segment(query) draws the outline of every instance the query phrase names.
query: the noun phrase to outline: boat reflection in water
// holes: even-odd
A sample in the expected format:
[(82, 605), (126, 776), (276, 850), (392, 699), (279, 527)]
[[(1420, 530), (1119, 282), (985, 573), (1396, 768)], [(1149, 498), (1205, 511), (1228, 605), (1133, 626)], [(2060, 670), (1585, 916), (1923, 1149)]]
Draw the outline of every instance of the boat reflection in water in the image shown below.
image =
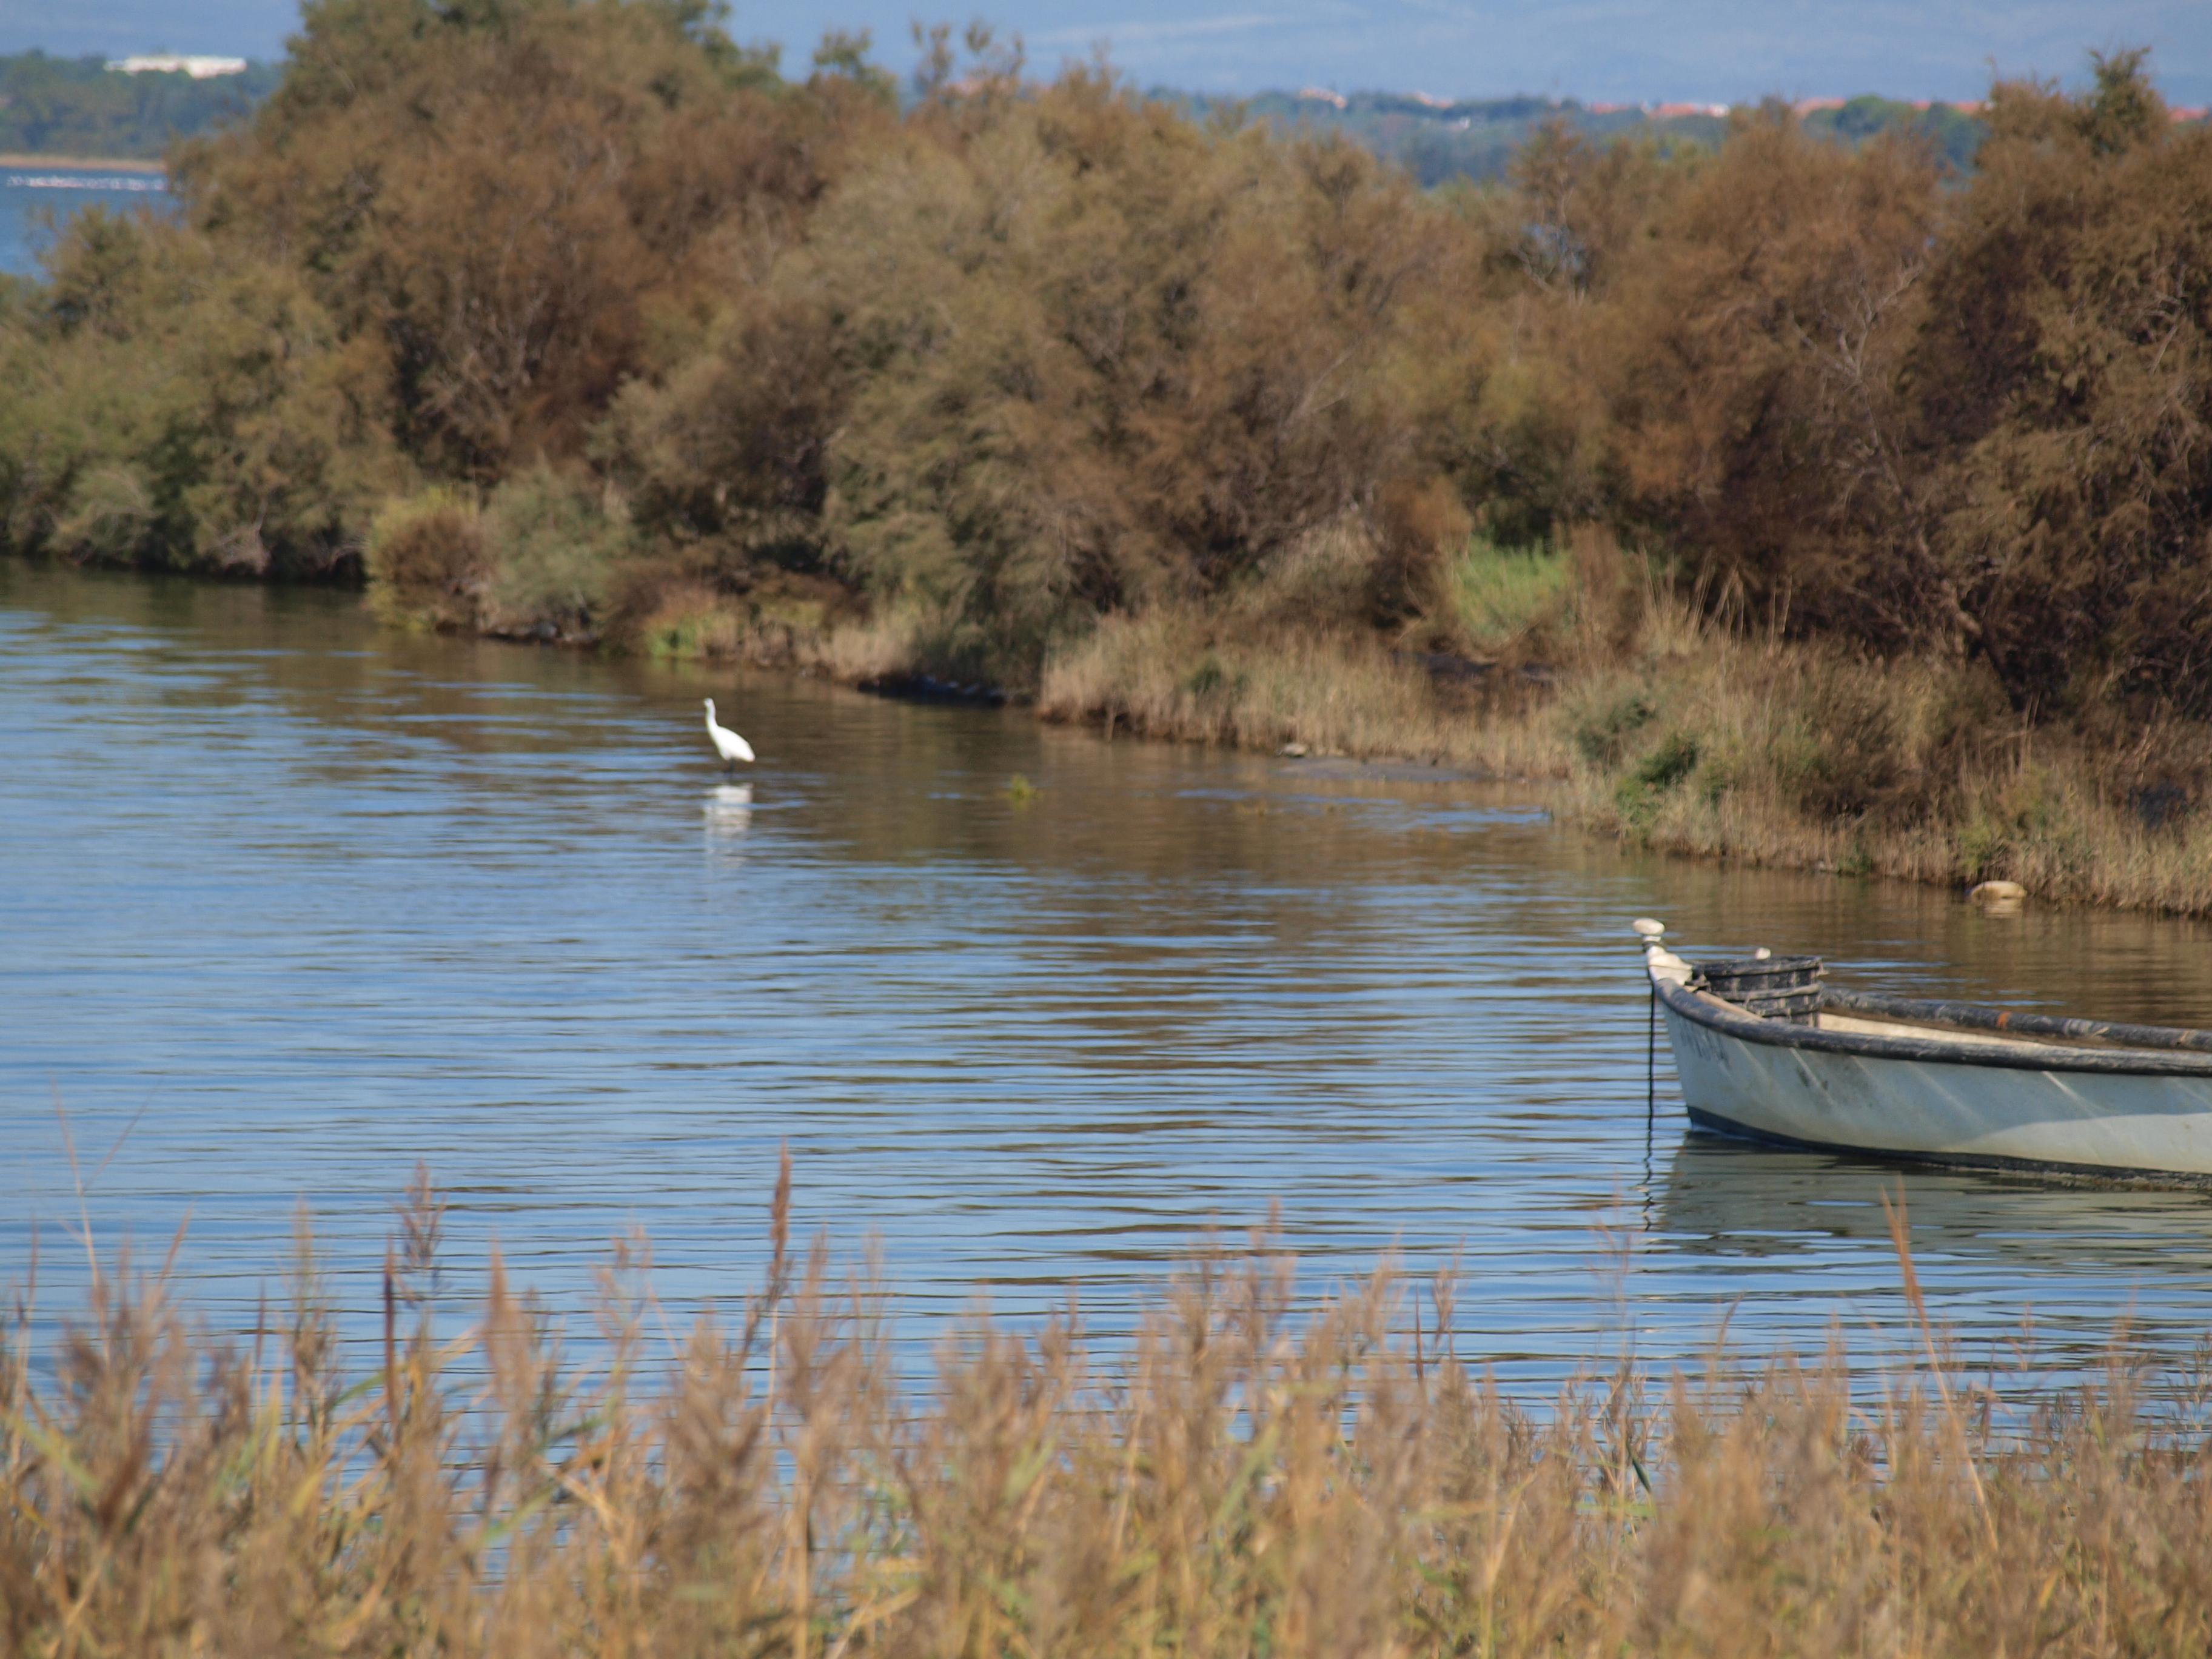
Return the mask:
[(1864, 1253), (1869, 1285), (1896, 1285), (1885, 1199), (1903, 1203), (1916, 1259), (1943, 1258), (1989, 1270), (1984, 1288), (2017, 1296), (2022, 1307), (2106, 1299), (2113, 1322), (2129, 1313), (2130, 1285), (2200, 1275), (2212, 1290), (2212, 1195), (2199, 1190), (2039, 1183), (2017, 1176), (1924, 1166), (1908, 1170), (1825, 1152), (1784, 1150), (1692, 1129), (1683, 1138), (1657, 1182), (1655, 1223), (1672, 1249), (1696, 1255), (1742, 1257), (1749, 1291), (1759, 1263), (1785, 1269), (1796, 1260)]

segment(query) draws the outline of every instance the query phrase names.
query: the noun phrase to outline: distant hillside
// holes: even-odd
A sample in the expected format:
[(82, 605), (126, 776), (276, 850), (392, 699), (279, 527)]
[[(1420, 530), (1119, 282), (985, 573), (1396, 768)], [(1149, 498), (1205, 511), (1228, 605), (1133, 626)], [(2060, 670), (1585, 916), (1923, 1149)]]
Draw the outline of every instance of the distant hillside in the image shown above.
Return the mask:
[[(1529, 97), (1446, 102), (1398, 93), (1269, 93), (1244, 100), (1188, 95), (1162, 88), (1151, 95), (1182, 105), (1198, 117), (1240, 108), (1251, 117), (1313, 130), (1340, 132), (1404, 165), (1427, 185), (1460, 176), (1480, 180), (1502, 178), (1512, 153), (1544, 124), (1555, 121), (1592, 138), (1646, 135), (1664, 140), (1716, 143), (1726, 129), (1726, 116), (1714, 108), (1662, 104), (1647, 109)], [(1967, 171), (1986, 130), (1972, 112), (1944, 105), (1922, 106), (1869, 95), (1806, 106), (1802, 112), (1807, 131), (1855, 145), (1880, 132), (1900, 128), (1924, 132), (1953, 169)]]
[(276, 85), (281, 72), (274, 64), (254, 64), (242, 73), (197, 81), (184, 72), (125, 74), (108, 70), (101, 58), (63, 58), (33, 52), (0, 58), (0, 152), (94, 157), (158, 158), (173, 138), (204, 134), (222, 122), (245, 115)]

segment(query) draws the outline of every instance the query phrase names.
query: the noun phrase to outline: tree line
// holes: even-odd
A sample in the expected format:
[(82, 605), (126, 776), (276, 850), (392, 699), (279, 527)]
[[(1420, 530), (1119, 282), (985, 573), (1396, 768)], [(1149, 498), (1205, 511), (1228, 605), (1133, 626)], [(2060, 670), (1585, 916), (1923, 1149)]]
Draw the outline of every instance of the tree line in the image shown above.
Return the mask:
[(176, 219), (87, 211), (0, 309), (0, 535), (18, 553), (283, 575), (369, 574), (393, 614), (492, 632), (624, 640), (677, 589), (762, 613), (781, 596), (919, 617), (931, 664), (1020, 686), (1103, 616), (1217, 604), (1326, 537), (1352, 596), (1312, 624), (1449, 647), (1443, 586), (1469, 539), (1542, 549), (1603, 526), (1653, 574), (1733, 625), (1840, 641), (1875, 659), (1975, 659), (2032, 718), (2116, 709), (2212, 715), (2212, 131), (2170, 120), (2138, 52), (2097, 58), (2088, 88), (1998, 84), (1971, 176), (1910, 130), (1838, 145), (1775, 105), (1737, 115), (1710, 147), (1538, 131), (1498, 185), (1431, 189), (1340, 137), (1189, 115), (1088, 64), (1038, 81), (1013, 41), (936, 30), (903, 99), (854, 38), (831, 36), (800, 81), (728, 39), (703, 0), (309, 0), (276, 88), (247, 124), (175, 152)]
[[(1462, 178), (1486, 181), (1504, 177), (1515, 151), (1546, 123), (1558, 123), (1594, 139), (1620, 137), (1711, 143), (1725, 131), (1725, 118), (1711, 112), (1669, 113), (1527, 96), (1445, 102), (1413, 94), (1361, 92), (1342, 98), (1267, 91), (1245, 100), (1187, 93), (1162, 86), (1146, 95), (1175, 106), (1194, 120), (1263, 118), (1282, 125), (1340, 133), (1407, 168), (1425, 185)], [(100, 57), (63, 58), (36, 51), (0, 56), (0, 153), (125, 158), (157, 158), (175, 140), (205, 136), (246, 117), (279, 82), (279, 67), (255, 62), (236, 75), (197, 81), (181, 70), (118, 75)], [(1941, 104), (1925, 106), (1864, 94), (1806, 114), (1807, 131), (1851, 144), (1899, 127), (1923, 135), (1954, 168), (1968, 169), (1984, 129), (1970, 112)]]
[(184, 71), (111, 72), (99, 58), (70, 58), (34, 52), (0, 56), (0, 152), (103, 158), (154, 158), (177, 139), (203, 135), (246, 117), (276, 82), (277, 71), (268, 64), (251, 64), (239, 74), (197, 80)]
[[(1407, 169), (1425, 185), (1439, 185), (1461, 178), (1486, 182), (1509, 177), (1515, 154), (1547, 125), (1556, 125), (1599, 143), (1616, 140), (1712, 145), (1728, 131), (1728, 113), (1670, 105), (1648, 108), (1528, 96), (1445, 101), (1416, 94), (1358, 91), (1346, 95), (1267, 91), (1245, 100), (1153, 88), (1149, 95), (1178, 103), (1200, 120), (1218, 112), (1346, 136)], [(1800, 109), (1807, 133), (1852, 146), (1886, 133), (1902, 131), (1930, 145), (1942, 162), (1961, 174), (1969, 171), (1986, 128), (1970, 110), (1940, 103), (1925, 105), (1864, 94), (1843, 102)]]

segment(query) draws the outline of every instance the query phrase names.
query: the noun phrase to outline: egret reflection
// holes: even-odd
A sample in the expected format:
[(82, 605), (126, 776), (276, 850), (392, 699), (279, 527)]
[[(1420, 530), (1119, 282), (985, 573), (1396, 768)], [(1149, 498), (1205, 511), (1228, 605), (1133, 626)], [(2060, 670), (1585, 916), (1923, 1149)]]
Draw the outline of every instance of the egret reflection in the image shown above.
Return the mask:
[(709, 838), (716, 841), (734, 840), (744, 836), (750, 828), (753, 812), (754, 787), (747, 783), (718, 785), (705, 799), (703, 809), (706, 826)]

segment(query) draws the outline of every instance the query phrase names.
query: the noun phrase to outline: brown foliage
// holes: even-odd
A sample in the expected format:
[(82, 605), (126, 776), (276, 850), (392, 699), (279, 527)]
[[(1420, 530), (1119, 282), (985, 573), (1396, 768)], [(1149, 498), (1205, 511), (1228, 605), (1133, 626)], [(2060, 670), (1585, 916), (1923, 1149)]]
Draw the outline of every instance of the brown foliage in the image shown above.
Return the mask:
[(699, 283), (770, 255), (821, 187), (846, 126), (871, 118), (875, 100), (835, 88), (786, 93), (766, 64), (694, 37), (681, 7), (603, 0), (433, 6), (422, 0), (325, 0), (308, 7), (284, 85), (251, 128), (188, 155), (181, 177), (199, 225), (304, 268), (346, 330), (380, 344), (403, 444), (436, 471), (488, 483), (538, 457), (572, 455), (624, 379), (644, 367), (653, 315), (692, 303)]
[(1457, 491), (1445, 477), (1433, 476), (1424, 481), (1401, 477), (1389, 481), (1380, 491), (1376, 514), (1382, 551), (1376, 598), (1383, 618), (1437, 610), (1442, 603), (1437, 580), (1443, 563), (1467, 544), (1474, 526)]
[(1966, 194), (1932, 274), (1930, 316), (1914, 365), (1943, 507), (1942, 541), (1980, 627), (1980, 643), (2020, 707), (2062, 708), (2108, 690), (2202, 714), (2212, 711), (2205, 652), (2212, 643), (2212, 130), (2171, 127), (2131, 56), (2100, 64), (2098, 91), (2077, 100), (2035, 86), (2002, 88), (1976, 187)]
[(1017, 98), (1003, 65), (956, 94), (940, 75), (906, 131), (857, 160), (761, 289), (731, 295), (707, 356), (626, 395), (613, 429), (617, 471), (690, 536), (807, 544), (878, 595), (942, 611), (949, 647), (1000, 676), (1028, 678), (1048, 641), (1116, 607), (1222, 590), (1325, 521), (1369, 507), (1414, 458), (1409, 412), (1390, 397), (1389, 374), (1407, 337), (1414, 293), (1443, 258), (1451, 223), (1366, 154), (1339, 144), (1278, 144), (1261, 132), (1209, 133), (1085, 70)]
[(1786, 112), (1768, 112), (1741, 123), (1717, 156), (1698, 165), (1655, 215), (1638, 257), (1620, 268), (1607, 307), (1591, 323), (1595, 371), (1612, 386), (1620, 514), (1626, 525), (1661, 530), (1717, 597), (1741, 596), (1758, 613), (1787, 602), (1808, 628), (1844, 627), (1884, 647), (1917, 642), (1941, 620), (1942, 579), (1917, 531), (1896, 377), (1917, 312), (1915, 299), (1937, 209), (1936, 175), (1928, 155), (1893, 142), (1849, 153), (1808, 137)]
[[(2104, 696), (2200, 714), (2212, 710), (2212, 543), (2207, 440), (2212, 420), (2212, 130), (2172, 125), (2133, 52), (2097, 61), (2097, 86), (2079, 98), (2033, 84), (2000, 86), (1974, 178), (1946, 191), (1928, 154), (1891, 142), (1847, 153), (1809, 140), (1778, 110), (1739, 125), (1718, 155), (1651, 198), (1647, 234), (1570, 343), (1609, 387), (1615, 514), (1625, 529), (1662, 539), (1722, 613), (1843, 636), (1884, 653), (1923, 648), (1984, 656), (2018, 708), (2075, 711)], [(1593, 160), (1570, 151), (1528, 157), (1526, 188), (1540, 205)]]

